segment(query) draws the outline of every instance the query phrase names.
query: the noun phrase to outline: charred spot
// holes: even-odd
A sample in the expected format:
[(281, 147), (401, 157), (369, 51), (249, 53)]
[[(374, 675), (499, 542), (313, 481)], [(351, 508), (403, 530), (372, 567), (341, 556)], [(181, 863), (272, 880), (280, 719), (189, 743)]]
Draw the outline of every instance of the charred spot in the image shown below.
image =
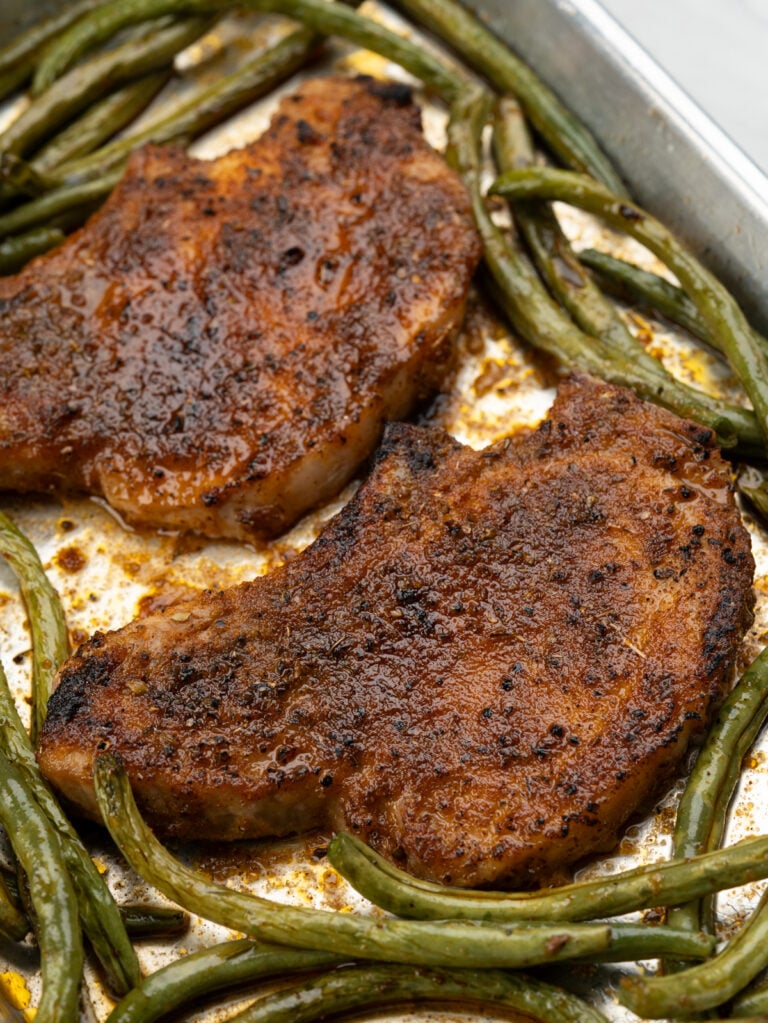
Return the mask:
[(435, 469), (435, 462), (431, 452), (422, 448), (415, 448), (408, 446), (405, 451), (407, 463), (410, 470), (415, 474)]
[(408, 105), (412, 102), (412, 92), (411, 87), (403, 83), (391, 82), (383, 82), (373, 79), (369, 79), (365, 78), (366, 90), (371, 94), (385, 101), (401, 107)]
[(283, 274), (289, 269), (296, 266), (302, 262), (305, 256), (304, 250), (298, 246), (292, 246), (283, 252), (280, 257), (278, 264), (278, 274)]
[(298, 142), (304, 144), (318, 141), (321, 137), (314, 127), (303, 118), (297, 121), (296, 126), (296, 135)]
[(625, 220), (637, 222), (637, 221), (641, 221), (645, 218), (642, 213), (634, 207), (626, 204), (621, 204), (618, 208), (618, 212)]
[(727, 655), (731, 635), (734, 630), (735, 609), (732, 595), (726, 591), (721, 591), (721, 597), (712, 620), (704, 635), (704, 655), (706, 659), (705, 671), (711, 675), (720, 665)]
[[(86, 657), (76, 665), (63, 671), (60, 683), (51, 695), (48, 707), (49, 719), (69, 723), (79, 714), (86, 711), (91, 704), (87, 694), (89, 688), (96, 685), (108, 686), (114, 665), (112, 659), (106, 655)], [(101, 634), (97, 634), (103, 640)]]

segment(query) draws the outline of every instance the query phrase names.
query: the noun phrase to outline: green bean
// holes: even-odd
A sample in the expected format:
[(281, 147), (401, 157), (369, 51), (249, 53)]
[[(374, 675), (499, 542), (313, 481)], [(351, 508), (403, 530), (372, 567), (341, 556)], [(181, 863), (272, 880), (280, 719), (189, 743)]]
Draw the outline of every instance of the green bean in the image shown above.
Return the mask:
[(23, 267), (30, 259), (51, 249), (60, 244), (65, 238), (64, 232), (58, 228), (44, 227), (38, 227), (20, 235), (4, 239), (0, 244), (0, 276), (15, 273)]
[[(716, 349), (721, 350), (719, 338), (714, 335), (685, 291), (664, 278), (625, 261), (593, 249), (585, 249), (577, 255), (581, 263), (597, 274), (604, 286), (628, 301), (639, 301), (662, 314), (668, 319), (684, 328)], [(768, 339), (753, 330), (756, 342), (768, 353)]]
[(69, 32), (62, 35), (57, 44), (61, 51), (79, 52), (109, 38), (122, 28), (164, 15), (218, 12), (234, 6), (264, 12), (280, 13), (298, 19), (308, 27), (325, 35), (339, 35), (361, 46), (375, 51), (408, 69), (428, 87), (449, 101), (456, 97), (465, 79), (463, 75), (448, 68), (444, 63), (419, 46), (341, 4), (324, 0), (240, 0), (236, 4), (231, 0), (113, 0), (101, 9), (85, 17)]
[(13, 39), (0, 49), (0, 75), (36, 56), (45, 45), (58, 36), (84, 15), (93, 11), (103, 4), (105, 0), (79, 0), (79, 2), (71, 4), (50, 18), (39, 20), (30, 28)]
[[(112, 27), (114, 20), (111, 16), (110, 4), (103, 2), (87, 18), (83, 18), (66, 29), (47, 45), (37, 62), (29, 93), (34, 97), (41, 95), (48, 89), (89, 50), (95, 48), (99, 43), (107, 41), (124, 27), (143, 24), (144, 18), (137, 21), (129, 19), (122, 25)], [(103, 33), (93, 33), (93, 26), (99, 24), (103, 19), (111, 26)]]
[(737, 478), (736, 485), (739, 492), (744, 495), (751, 504), (753, 509), (762, 520), (764, 526), (768, 526), (768, 477), (762, 472), (753, 467), (749, 467), (748, 471), (741, 473)]
[(768, 981), (764, 981), (751, 987), (738, 997), (733, 1003), (730, 1010), (732, 1015), (737, 1018), (750, 1017), (759, 1017), (762, 1023), (768, 1015)]
[(501, 1009), (546, 1023), (608, 1023), (602, 1014), (575, 996), (543, 982), (498, 971), (441, 970), (390, 964), (343, 967), (310, 979), (258, 1000), (230, 1019), (235, 1023), (306, 1023), (363, 1010), (372, 1011), (387, 1006), (433, 1003), (452, 1006), (470, 1005), (485, 1010)]
[(766, 966), (768, 939), (768, 891), (763, 896), (749, 919), (718, 955), (709, 961), (667, 976), (623, 978), (618, 995), (621, 1003), (643, 1018), (654, 1019), (666, 1017), (692, 1016), (724, 1004), (737, 994)]
[(113, 50), (100, 54), (72, 70), (32, 103), (0, 136), (0, 151), (23, 156), (88, 106), (119, 85), (168, 65), (177, 53), (201, 35), (207, 23), (202, 19), (192, 18), (178, 24), (150, 32), (138, 39), (132, 39)]
[(664, 278), (625, 261), (594, 249), (584, 249), (578, 255), (580, 262), (599, 276), (605, 287), (613, 289), (614, 294), (627, 301), (640, 301), (652, 307), (677, 324), (709, 343), (711, 335), (698, 310), (685, 291)]
[(80, 914), (84, 929), (104, 969), (110, 989), (120, 996), (139, 982), (140, 974), (137, 960), (116, 905), (104, 881), (48, 786), (40, 774), (32, 745), (20, 719), (4, 673), (0, 665), (0, 752), (13, 762), (56, 832), (61, 844), (63, 858), (75, 886)]
[(280, 41), (266, 52), (261, 53), (238, 70), (197, 91), (169, 114), (163, 115), (137, 131), (133, 131), (80, 160), (68, 162), (58, 170), (57, 178), (64, 184), (79, 184), (121, 167), (133, 149), (148, 142), (163, 143), (181, 139), (192, 139), (260, 97), (303, 65), (318, 44), (316, 35), (308, 29), (299, 29)]
[(471, 65), (484, 73), (500, 93), (513, 93), (522, 105), (529, 119), (551, 150), (567, 165), (591, 174), (619, 194), (624, 194), (623, 183), (591, 133), (538, 77), (532, 70), (517, 57), (475, 17), (454, 0), (396, 0), (396, 4), (412, 17), (425, 25), (454, 49)]
[(44, 223), (60, 213), (67, 213), (85, 207), (90, 208), (93, 202), (105, 198), (121, 179), (123, 171), (119, 169), (107, 174), (100, 178), (80, 184), (58, 188), (37, 199), (29, 201), (4, 214), (0, 214), (0, 237), (14, 234)]
[(44, 193), (49, 186), (48, 182), (32, 164), (10, 153), (2, 153), (0, 157), (0, 199), (13, 198), (20, 195), (35, 197)]
[[(152, 905), (141, 902), (127, 902), (120, 906), (120, 915), (130, 937), (137, 939), (167, 937), (177, 934), (182, 934), (189, 926), (189, 917), (183, 910), (163, 905)], [(16, 872), (7, 869), (0, 863), (0, 891), (14, 909), (18, 910), (20, 895)], [(19, 940), (30, 930), (30, 922), (20, 913), (18, 922), (19, 936), (12, 939)], [(19, 929), (24, 925), (24, 931)], [(0, 923), (0, 930), (4, 929)]]
[(460, 172), (469, 190), (474, 215), (483, 243), (485, 261), (500, 294), (502, 307), (519, 333), (528, 343), (553, 355), (569, 366), (576, 366), (598, 377), (632, 389), (643, 398), (673, 409), (679, 415), (693, 419), (716, 431), (722, 446), (731, 446), (738, 441), (740, 454), (758, 454), (764, 451), (764, 443), (754, 415), (746, 410), (710, 403), (702, 396), (695, 404), (681, 403), (667, 389), (657, 373), (652, 376), (638, 363), (610, 350), (597, 339), (582, 332), (550, 297), (528, 259), (511, 238), (507, 240), (492, 220), (486, 208), (481, 186), (480, 132), (487, 119), (486, 99), (467, 94), (453, 106), (449, 126), (449, 157)]
[(32, 736), (33, 743), (43, 725), (55, 671), (69, 653), (67, 628), (62, 605), (58, 594), (48, 579), (35, 549), (27, 538), (4, 513), (0, 512), (0, 555), (7, 561), (18, 580), (26, 609), (32, 639), (33, 661), (33, 713)]
[(4, 100), (18, 90), (26, 81), (30, 76), (34, 68), (34, 60), (31, 58), (5, 71), (0, 71), (0, 101)]
[(332, 954), (319, 951), (287, 949), (263, 944), (247, 938), (222, 943), (182, 957), (149, 975), (112, 1010), (106, 1023), (150, 1023), (186, 1004), (196, 1005), (211, 994), (272, 976), (327, 967), (345, 961)]
[[(517, 203), (514, 208), (515, 223), (524, 237), (537, 269), (552, 293), (568, 311), (581, 329), (610, 345), (623, 354), (647, 359), (652, 373), (660, 368), (658, 361), (647, 355), (629, 332), (612, 304), (606, 299), (581, 266), (550, 205), (543, 203)], [(532, 166), (535, 162), (532, 144), (526, 131), (522, 111), (516, 100), (504, 96), (496, 104), (493, 140), (495, 156), (500, 172)]]
[[(678, 858), (691, 857), (718, 847), (721, 843), (729, 803), (738, 780), (743, 759), (768, 718), (768, 649), (766, 647), (750, 666), (724, 702), (693, 767), (679, 804), (673, 838), (673, 855)], [(701, 906), (697, 901), (686, 900), (686, 904), (672, 908), (667, 917), (672, 925), (698, 931), (702, 925)], [(709, 918), (710, 910), (705, 906), (705, 917)]]
[(648, 248), (671, 269), (693, 301), (712, 333), (718, 337), (728, 359), (753, 404), (763, 437), (768, 439), (768, 358), (756, 342), (752, 331), (737, 303), (718, 280), (708, 271), (679, 243), (663, 225), (637, 206), (616, 196), (600, 184), (585, 176), (549, 168), (533, 168), (511, 172), (497, 179), (490, 191), (515, 201), (533, 198), (564, 201), (598, 215), (612, 226), (625, 231)]
[[(660, 954), (680, 937), (660, 928), (640, 928), (636, 925), (573, 924), (561, 926), (527, 923), (518, 927), (447, 921), (433, 923), (371, 918), (280, 905), (250, 894), (233, 891), (182, 865), (164, 849), (145, 825), (137, 809), (124, 768), (117, 758), (100, 754), (94, 764), (94, 781), (102, 817), (120, 850), (137, 873), (183, 907), (217, 923), (261, 939), (293, 947), (322, 949), (346, 957), (417, 963), (421, 965), (522, 968), (538, 964), (616, 953), (624, 958)], [(685, 944), (687, 954), (698, 958), (711, 944), (702, 938)]]
[(51, 140), (33, 159), (32, 167), (42, 173), (48, 173), (62, 163), (87, 155), (131, 123), (153, 100), (171, 77), (172, 71), (165, 69), (148, 75), (122, 87), (95, 104), (79, 118)]
[[(515, 221), (528, 246), (537, 269), (554, 296), (568, 311), (580, 329), (608, 346), (616, 356), (629, 361), (663, 392), (665, 407), (690, 414), (697, 419), (713, 414), (725, 418), (734, 417), (733, 429), (737, 431), (743, 418), (743, 410), (723, 403), (677, 380), (631, 334), (613, 305), (609, 302), (582, 267), (550, 206), (541, 202), (514, 203)], [(502, 100), (497, 107), (494, 136), (494, 148), (501, 172), (533, 165), (533, 152), (520, 127), (520, 114), (509, 101)], [(753, 431), (757, 432), (757, 423), (752, 422)]]
[(606, 877), (533, 892), (510, 893), (453, 889), (415, 879), (391, 864), (354, 836), (339, 832), (328, 846), (329, 861), (353, 888), (374, 904), (400, 917), (420, 919), (471, 919), (497, 923), (526, 920), (577, 921), (614, 916), (646, 908), (670, 905), (768, 877), (768, 836), (747, 839), (725, 850), (718, 850), (688, 859), (676, 859), (631, 869)]
[(127, 933), (132, 938), (137, 940), (172, 936), (185, 932), (189, 925), (189, 918), (187, 914), (177, 909), (143, 904), (123, 904), (118, 908)]
[(13, 887), (6, 882), (6, 877), (0, 874), (0, 934), (12, 941), (21, 941), (29, 931), (29, 923), (25, 913), (18, 907), (18, 891), (16, 885), (15, 898)]
[[(175, 908), (136, 903), (120, 905), (119, 911), (127, 933), (133, 939), (157, 938), (177, 935), (186, 931), (189, 925), (189, 915)], [(14, 921), (14, 934), (5, 925), (5, 918), (0, 916), (0, 931), (15, 940), (21, 940), (29, 930), (29, 921), (19, 909), (21, 895), (16, 871), (9, 870), (0, 864), (0, 891), (3, 900), (7, 902), (18, 915)], [(5, 907), (0, 904), (0, 914), (5, 911)]]
[(14, 852), (27, 876), (38, 925), (37, 930), (41, 956), (42, 994), (35, 1017), (38, 1023), (74, 1023), (78, 1018), (78, 997), (83, 961), (83, 952), (75, 892), (61, 856), (61, 848), (56, 834), (24, 780), (19, 770), (4, 757), (0, 755), (0, 820), (8, 833)]

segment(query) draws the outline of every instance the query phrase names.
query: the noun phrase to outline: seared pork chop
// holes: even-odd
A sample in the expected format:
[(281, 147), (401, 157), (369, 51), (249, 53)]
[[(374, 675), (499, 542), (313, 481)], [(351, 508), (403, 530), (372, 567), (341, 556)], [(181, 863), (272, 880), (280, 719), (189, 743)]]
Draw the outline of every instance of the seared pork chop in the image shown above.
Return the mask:
[(724, 464), (708, 431), (607, 384), (579, 378), (563, 385), (549, 417), (540, 427), (476, 453), (440, 432), (407, 425), (389, 426), (376, 466), (354, 499), (303, 554), (265, 578), (199, 598), (91, 640), (62, 668), (38, 751), (43, 773), (79, 809), (97, 816), (90, 771), (95, 751), (108, 748), (123, 757), (142, 806), (152, 824), (165, 835), (214, 839), (287, 834), (319, 825), (353, 831), (420, 876), (460, 885), (531, 881), (540, 872), (612, 845), (621, 825), (680, 763), (692, 735), (703, 732), (730, 681), (735, 653), (751, 615), (752, 558)]
[(75, 490), (101, 495), (131, 522), (244, 539), (281, 532), (309, 508), (336, 494), (379, 440), (384, 420), (403, 417), (445, 371), (446, 339), (457, 325), (480, 250), (463, 185), (421, 135), (419, 111), (404, 86), (338, 77), (313, 80), (283, 101), (266, 134), (258, 142), (208, 163), (194, 159), (180, 149), (149, 147), (133, 155), (125, 176), (102, 210), (58, 250), (42, 257), (16, 276), (0, 280), (0, 487), (19, 490)]

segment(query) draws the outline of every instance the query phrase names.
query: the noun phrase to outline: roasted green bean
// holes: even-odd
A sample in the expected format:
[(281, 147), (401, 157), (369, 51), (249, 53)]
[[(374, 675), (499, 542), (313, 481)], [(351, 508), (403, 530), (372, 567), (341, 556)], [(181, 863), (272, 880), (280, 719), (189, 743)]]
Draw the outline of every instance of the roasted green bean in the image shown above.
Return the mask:
[(451, 70), (446, 64), (415, 44), (339, 3), (322, 0), (241, 0), (237, 3), (226, 0), (113, 0), (108, 4), (82, 19), (70, 32), (62, 35), (57, 45), (68, 50), (75, 45), (79, 51), (107, 39), (123, 28), (165, 15), (194, 14), (219, 12), (235, 6), (256, 11), (279, 13), (298, 19), (308, 27), (325, 35), (337, 35), (377, 52), (408, 69), (428, 87), (449, 101), (456, 97), (464, 81), (464, 76)]
[(15, 92), (25, 83), (30, 76), (34, 67), (34, 60), (31, 58), (5, 71), (0, 71), (0, 101), (2, 101)]
[[(611, 350), (612, 355), (630, 363), (651, 382), (656, 381), (657, 388), (663, 396), (662, 404), (674, 411), (692, 415), (699, 420), (712, 414), (725, 418), (734, 417), (733, 429), (738, 430), (744, 410), (727, 405), (679, 381), (633, 337), (613, 305), (602, 293), (582, 267), (549, 204), (542, 202), (522, 202), (514, 204), (514, 220), (527, 244), (535, 265), (554, 297), (561, 303), (584, 333), (599, 340)], [(497, 106), (494, 135), (494, 149), (501, 172), (533, 165), (533, 153), (521, 127), (520, 114), (508, 100), (501, 100)]]
[(58, 835), (64, 861), (75, 886), (80, 914), (83, 926), (104, 969), (110, 989), (121, 996), (141, 979), (138, 962), (115, 903), (104, 881), (48, 786), (40, 775), (32, 745), (20, 719), (4, 673), (0, 665), (0, 752), (14, 764)]
[(173, 936), (185, 932), (189, 925), (189, 917), (185, 912), (172, 908), (141, 904), (124, 904), (118, 908), (127, 933), (132, 938), (137, 940)]
[(83, 951), (75, 892), (63, 861), (58, 837), (18, 769), (0, 754), (0, 821), (7, 831), (15, 854), (27, 877), (36, 918), (41, 958), (42, 994), (35, 1016), (37, 1023), (75, 1023), (78, 1018), (78, 997), (83, 961)]
[[(602, 294), (582, 267), (549, 204), (525, 202), (514, 205), (514, 219), (526, 242), (536, 267), (555, 298), (559, 300), (582, 330), (601, 340), (623, 354), (635, 358), (639, 356), (647, 360), (649, 368), (654, 372), (661, 368), (658, 361), (647, 355), (630, 333), (615, 308)], [(526, 131), (522, 110), (516, 100), (503, 96), (497, 103), (494, 119), (493, 146), (497, 164), (501, 173), (534, 165), (534, 154), (531, 140)]]
[(69, 72), (29, 106), (0, 136), (0, 152), (9, 152), (22, 157), (50, 136), (64, 124), (106, 93), (126, 82), (169, 65), (176, 54), (201, 35), (207, 23), (204, 19), (192, 18), (182, 22), (150, 32), (137, 39), (132, 39), (113, 50), (100, 54)]
[(44, 193), (49, 188), (49, 183), (32, 164), (10, 153), (0, 154), (0, 201), (18, 196), (36, 197)]
[(45, 45), (62, 33), (84, 15), (93, 11), (103, 4), (106, 0), (78, 0), (51, 17), (37, 21), (33, 26), (16, 37), (0, 49), (0, 75), (35, 57)]
[(4, 239), (0, 244), (0, 276), (15, 273), (23, 267), (30, 259), (51, 249), (60, 244), (65, 238), (64, 232), (58, 228), (52, 227), (37, 227), (22, 234)]
[[(768, 648), (766, 648), (749, 667), (723, 704), (693, 767), (679, 804), (673, 839), (673, 855), (679, 858), (690, 857), (717, 848), (721, 843), (729, 803), (737, 783), (743, 759), (765, 723), (768, 713)], [(711, 907), (705, 906), (703, 920), (701, 904), (696, 900), (669, 910), (668, 919), (672, 925), (698, 931), (703, 925), (710, 926)]]
[(27, 538), (4, 513), (0, 512), (0, 555), (7, 561), (18, 580), (27, 613), (32, 642), (33, 711), (32, 736), (33, 742), (44, 722), (53, 679), (58, 667), (68, 654), (68, 637), (63, 608), (58, 594), (46, 576), (36, 550)]
[(515, 201), (535, 198), (564, 201), (598, 215), (612, 226), (629, 234), (647, 247), (672, 270), (694, 302), (713, 335), (717, 336), (728, 359), (753, 404), (764, 440), (768, 437), (768, 358), (756, 341), (752, 331), (737, 303), (718, 280), (708, 271), (681, 245), (661, 223), (637, 206), (617, 196), (587, 176), (549, 168), (530, 168), (510, 172), (500, 177), (491, 188), (491, 192)]
[[(662, 377), (645, 371), (644, 365), (613, 352), (597, 339), (583, 333), (551, 298), (526, 256), (495, 225), (486, 208), (481, 187), (480, 132), (487, 119), (486, 99), (466, 93), (454, 106), (449, 124), (449, 157), (462, 175), (469, 189), (474, 215), (483, 243), (485, 261), (501, 297), (501, 304), (514, 326), (530, 344), (555, 356), (567, 365), (579, 367), (603, 379), (632, 389), (642, 397), (670, 408), (682, 416), (694, 419), (717, 432), (721, 445), (730, 446), (738, 439), (740, 453), (756, 455), (765, 450), (757, 420), (750, 411), (709, 401), (704, 395), (694, 401), (678, 402), (679, 393), (666, 388)], [(698, 393), (689, 389), (685, 394), (695, 397)]]
[(89, 154), (127, 126), (146, 109), (171, 77), (171, 71), (166, 69), (145, 76), (120, 88), (92, 106), (83, 115), (57, 135), (41, 150), (35, 154), (32, 164), (34, 169), (44, 174), (49, 173), (61, 164)]
[(485, 75), (499, 92), (513, 94), (519, 100), (532, 124), (551, 150), (568, 166), (591, 174), (619, 194), (625, 193), (623, 183), (591, 133), (527, 65), (523, 62), (481, 22), (455, 0), (396, 0), (396, 4), (416, 20), (425, 25), (462, 56), (467, 62)]
[(666, 976), (624, 978), (619, 989), (619, 1001), (645, 1019), (689, 1017), (725, 1004), (743, 989), (766, 966), (768, 942), (768, 893), (765, 893), (747, 921), (717, 956), (706, 962)]
[[(6, 877), (0, 874), (0, 935), (14, 941), (21, 941), (29, 931), (29, 923), (25, 913), (20, 909), (11, 887), (6, 881)], [(17, 889), (14, 894), (18, 896)]]
[[(129, 937), (138, 940), (173, 936), (184, 932), (189, 927), (189, 916), (184, 911), (170, 907), (136, 903), (128, 903), (120, 906), (119, 911)], [(3, 897), (17, 912), (21, 896), (16, 871), (8, 870), (0, 864), (0, 889), (3, 893)], [(29, 922), (22, 912), (15, 920), (18, 930), (15, 935), (5, 929), (3, 919), (0, 917), (0, 932), (6, 933), (15, 940), (20, 940), (29, 931)]]
[(122, 168), (106, 174), (102, 177), (79, 184), (58, 188), (0, 215), (0, 237), (26, 231), (44, 223), (60, 214), (73, 212), (79, 209), (90, 209), (94, 201), (103, 199), (111, 192), (122, 176)]
[(304, 64), (318, 44), (317, 37), (311, 30), (299, 29), (258, 55), (238, 70), (198, 90), (170, 113), (163, 115), (137, 131), (130, 131), (121, 138), (80, 160), (68, 162), (60, 168), (56, 176), (62, 184), (73, 185), (97, 178), (121, 167), (133, 149), (148, 142), (163, 143), (180, 139), (192, 139), (264, 94)]
[(148, 976), (111, 1011), (106, 1023), (150, 1023), (186, 1004), (196, 1005), (202, 999), (214, 993), (270, 977), (331, 966), (345, 961), (332, 954), (319, 951), (280, 948), (246, 939), (240, 939), (223, 943), (180, 958)]
[(420, 919), (470, 919), (498, 923), (526, 920), (579, 921), (619, 915), (641, 909), (673, 904), (768, 877), (768, 836), (747, 839), (725, 850), (717, 850), (689, 859), (676, 859), (643, 866), (601, 878), (533, 892), (509, 893), (453, 889), (415, 879), (391, 864), (354, 836), (339, 832), (328, 846), (329, 862), (355, 889), (376, 905), (401, 917)]
[[(597, 275), (606, 288), (625, 300), (639, 302), (658, 312), (716, 349), (721, 350), (719, 338), (714, 335), (685, 291), (664, 278), (625, 261), (593, 249), (585, 249), (578, 253), (578, 260)], [(753, 330), (757, 343), (768, 353), (768, 339)]]
[(704, 937), (679, 943), (682, 933), (633, 925), (574, 924), (560, 926), (528, 923), (518, 927), (447, 921), (434, 923), (376, 919), (280, 905), (250, 894), (237, 892), (215, 883), (178, 862), (159, 843), (139, 815), (123, 765), (111, 755), (97, 756), (93, 775), (102, 816), (120, 850), (137, 873), (183, 907), (213, 921), (258, 938), (294, 947), (323, 949), (347, 957), (447, 966), (524, 968), (533, 965), (589, 956), (633, 958), (668, 954), (662, 950), (673, 946), (693, 958), (706, 954), (711, 945)]
[(486, 1010), (501, 1009), (546, 1023), (608, 1023), (602, 1014), (575, 996), (543, 982), (495, 970), (441, 970), (402, 965), (383, 964), (343, 967), (323, 974), (258, 1000), (230, 1019), (235, 1023), (307, 1023), (365, 1009), (376, 1010), (386, 1006), (432, 1003), (454, 1006), (471, 1005)]
[(744, 495), (752, 505), (754, 510), (762, 520), (764, 525), (768, 525), (768, 476), (763, 472), (753, 467), (748, 467), (743, 470), (737, 478), (736, 484), (739, 492)]
[(730, 1010), (732, 1015), (737, 1018), (756, 1017), (763, 1023), (768, 1016), (768, 981), (763, 981), (744, 991), (733, 1003)]

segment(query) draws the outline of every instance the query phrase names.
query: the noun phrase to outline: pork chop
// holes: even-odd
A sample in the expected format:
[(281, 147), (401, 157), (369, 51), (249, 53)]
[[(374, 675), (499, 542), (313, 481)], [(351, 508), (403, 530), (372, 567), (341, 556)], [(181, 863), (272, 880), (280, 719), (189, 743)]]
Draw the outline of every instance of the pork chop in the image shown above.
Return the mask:
[(375, 468), (356, 496), (306, 552), (265, 578), (191, 601), (88, 641), (62, 669), (39, 747), (39, 762), (47, 778), (82, 811), (97, 816), (91, 778), (93, 753), (107, 748), (124, 758), (141, 806), (163, 835), (214, 839), (287, 834), (317, 826), (351, 830), (419, 876), (459, 885), (523, 882), (614, 843), (620, 826), (680, 764), (692, 735), (702, 733), (729, 684), (738, 645), (750, 620), (753, 565), (749, 540), (733, 501), (729, 473), (707, 430), (639, 400), (625, 390), (580, 377), (563, 384), (549, 417), (540, 427), (476, 453), (438, 431), (402, 424), (389, 427)]
[(15, 277), (0, 280), (0, 488), (28, 491), (79, 491), (101, 495), (130, 522), (246, 540), (281, 532), (309, 508), (336, 494), (379, 441), (384, 420), (402, 418), (446, 370), (447, 339), (458, 323), (480, 249), (462, 182), (422, 137), (419, 111), (405, 86), (332, 76), (309, 82), (283, 101), (266, 134), (252, 145), (210, 162), (193, 159), (181, 149), (149, 147), (133, 155), (124, 178), (101, 211), (59, 249), (40, 258)]

